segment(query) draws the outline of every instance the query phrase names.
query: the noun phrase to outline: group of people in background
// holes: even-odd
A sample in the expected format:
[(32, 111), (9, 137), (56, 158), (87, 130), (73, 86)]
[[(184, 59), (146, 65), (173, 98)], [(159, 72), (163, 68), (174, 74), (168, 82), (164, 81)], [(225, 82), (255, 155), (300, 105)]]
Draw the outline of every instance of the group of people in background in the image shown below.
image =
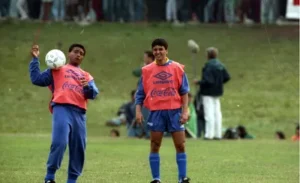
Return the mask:
[[(199, 138), (202, 136), (206, 140), (218, 140), (222, 139), (222, 117), (220, 103), (220, 98), (223, 94), (223, 85), (229, 81), (230, 77), (223, 63), (218, 60), (218, 49), (213, 47), (207, 49), (207, 62), (203, 68), (201, 80), (194, 80), (194, 84), (199, 86), (198, 93), (194, 96), (190, 93), (188, 94), (189, 116), (188, 122), (185, 125), (186, 137), (191, 138)], [(142, 126), (135, 123), (135, 99), (134, 97), (136, 89), (131, 92), (131, 99), (120, 107), (115, 118), (111, 119), (106, 122), (106, 126), (119, 126), (123, 124), (127, 126), (127, 137), (149, 138), (149, 131), (147, 127), (146, 121), (149, 112), (146, 109), (142, 110), (145, 121)], [(143, 65), (147, 65), (155, 61), (152, 51), (144, 51), (144, 61)], [(138, 78), (141, 77), (141, 68), (133, 69), (133, 75)], [(116, 130), (114, 129), (110, 132), (115, 136)], [(239, 133), (240, 137), (243, 138), (243, 133)], [(165, 133), (166, 137), (171, 134)]]
[[(228, 140), (243, 139), (253, 139), (256, 137), (248, 132), (247, 128), (241, 124), (236, 127), (224, 128), (222, 124), (222, 116), (220, 100), (224, 92), (224, 84), (230, 81), (230, 76), (225, 66), (218, 58), (218, 48), (211, 47), (207, 49), (207, 61), (202, 70), (201, 80), (194, 79), (194, 84), (199, 85), (199, 88), (195, 96), (189, 93), (189, 118), (185, 126), (186, 137), (197, 139), (203, 137), (204, 140), (219, 140), (224, 139)], [(137, 125), (135, 117), (135, 98), (136, 88), (130, 92), (130, 100), (127, 102), (121, 105), (117, 112), (117, 116), (105, 122), (107, 126), (112, 127), (111, 134), (112, 137), (120, 137), (120, 131), (115, 128), (124, 125), (126, 126), (127, 133), (126, 137), (137, 138), (144, 138), (149, 139), (150, 135), (147, 125), (147, 118), (150, 112), (146, 109), (143, 109), (142, 112), (145, 120), (142, 125)], [(145, 51), (143, 57), (143, 66), (147, 65), (155, 61), (152, 51)], [(296, 132), (292, 139), (294, 141), (299, 141), (300, 139), (299, 124), (296, 128)], [(132, 74), (137, 78), (141, 78), (141, 67), (133, 70)], [(278, 131), (274, 133), (277, 139), (284, 140), (285, 136), (282, 131)], [(169, 133), (165, 133), (165, 136), (169, 136)]]
[(191, 21), (205, 23), (218, 23), (225, 22), (229, 24), (238, 23), (275, 23), (285, 18), (287, 0), (0, 0), (0, 17), (6, 17), (17, 18), (24, 20), (63, 21), (75, 21), (89, 23), (95, 21), (118, 22), (133, 22), (156, 21), (165, 21), (172, 22), (176, 24), (185, 23)]

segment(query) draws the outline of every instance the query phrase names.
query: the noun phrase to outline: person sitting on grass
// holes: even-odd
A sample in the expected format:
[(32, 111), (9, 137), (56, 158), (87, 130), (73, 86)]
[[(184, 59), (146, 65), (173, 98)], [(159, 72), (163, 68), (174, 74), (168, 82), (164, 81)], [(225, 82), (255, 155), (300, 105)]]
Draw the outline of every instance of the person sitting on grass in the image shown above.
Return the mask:
[(111, 119), (106, 121), (106, 126), (120, 126), (127, 123), (126, 122), (125, 108), (128, 103), (126, 103), (124, 104), (118, 109), (117, 116)]
[(238, 135), (240, 139), (254, 139), (254, 136), (251, 135), (247, 132), (246, 127), (245, 127), (241, 125), (239, 125), (236, 129)]
[(122, 105), (119, 109), (116, 117), (112, 119), (107, 121), (106, 124), (108, 126), (119, 126), (123, 124), (126, 124), (131, 123), (132, 119), (136, 118), (135, 117), (134, 111), (130, 110), (130, 108), (133, 104), (134, 106), (134, 100), (135, 90), (134, 90), (132, 91), (131, 92), (131, 100), (128, 102)]
[(283, 132), (281, 131), (276, 131), (275, 135), (276, 139), (281, 140), (285, 140), (285, 136)]

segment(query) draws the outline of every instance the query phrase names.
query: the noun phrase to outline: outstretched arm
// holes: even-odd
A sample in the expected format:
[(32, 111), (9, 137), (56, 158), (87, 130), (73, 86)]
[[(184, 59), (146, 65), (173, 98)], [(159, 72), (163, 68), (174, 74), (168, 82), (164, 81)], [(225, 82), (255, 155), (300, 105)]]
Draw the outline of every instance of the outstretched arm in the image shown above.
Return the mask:
[(52, 74), (50, 69), (44, 70), (46, 71), (40, 72), (39, 64), (40, 65), (39, 61), (37, 57), (33, 57), (32, 61), (30, 63), (29, 67), (30, 77), (32, 84), (36, 85), (37, 86), (45, 87), (51, 85), (53, 83), (53, 79)]
[(35, 85), (43, 87), (51, 85), (53, 83), (53, 79), (51, 70), (49, 69), (48, 69), (41, 73), (40, 70), (39, 66), (40, 64), (38, 59), (39, 55), (39, 46), (34, 44), (31, 50), (32, 60), (30, 63), (29, 68), (31, 82)]

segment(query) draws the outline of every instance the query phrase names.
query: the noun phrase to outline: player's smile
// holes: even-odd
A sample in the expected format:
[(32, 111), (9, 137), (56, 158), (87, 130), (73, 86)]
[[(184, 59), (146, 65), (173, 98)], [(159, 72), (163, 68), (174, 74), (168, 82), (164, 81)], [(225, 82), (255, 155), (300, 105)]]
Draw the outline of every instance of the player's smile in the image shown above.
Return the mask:
[(156, 60), (163, 60), (165, 57), (167, 53), (167, 50), (163, 47), (165, 46), (161, 46), (157, 45), (158, 46), (153, 47), (153, 53), (155, 57)]
[(158, 60), (161, 60), (163, 56), (163, 54), (159, 53), (157, 54), (155, 54), (155, 58)]

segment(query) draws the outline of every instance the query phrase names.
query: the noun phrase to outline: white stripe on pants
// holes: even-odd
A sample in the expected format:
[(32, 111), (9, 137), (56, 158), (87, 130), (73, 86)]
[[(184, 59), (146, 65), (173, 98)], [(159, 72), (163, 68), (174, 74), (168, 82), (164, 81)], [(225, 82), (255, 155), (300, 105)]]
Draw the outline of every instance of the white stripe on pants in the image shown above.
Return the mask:
[(218, 97), (206, 96), (202, 96), (203, 98), (204, 113), (205, 123), (206, 121), (205, 130), (205, 136), (203, 137), (210, 139), (217, 138), (221, 138), (222, 136), (222, 115), (221, 111), (220, 98)]

